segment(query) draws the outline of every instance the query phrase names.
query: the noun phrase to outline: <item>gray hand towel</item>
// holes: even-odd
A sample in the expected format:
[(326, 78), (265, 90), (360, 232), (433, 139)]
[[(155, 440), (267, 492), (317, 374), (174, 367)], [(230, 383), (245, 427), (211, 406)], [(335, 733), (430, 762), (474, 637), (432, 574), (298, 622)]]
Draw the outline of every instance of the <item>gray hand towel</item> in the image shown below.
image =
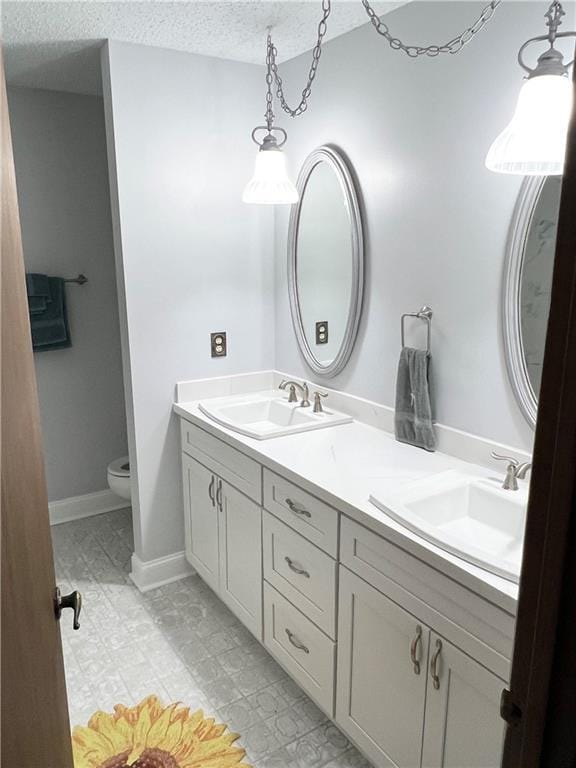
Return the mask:
[(431, 372), (430, 368), (431, 360), (430, 354), (425, 350), (418, 350), (406, 347), (401, 350), (398, 370), (396, 388), (395, 433), (397, 441), (410, 444), (431, 451), (435, 451), (436, 443), (433, 425), (434, 420), (431, 393)]

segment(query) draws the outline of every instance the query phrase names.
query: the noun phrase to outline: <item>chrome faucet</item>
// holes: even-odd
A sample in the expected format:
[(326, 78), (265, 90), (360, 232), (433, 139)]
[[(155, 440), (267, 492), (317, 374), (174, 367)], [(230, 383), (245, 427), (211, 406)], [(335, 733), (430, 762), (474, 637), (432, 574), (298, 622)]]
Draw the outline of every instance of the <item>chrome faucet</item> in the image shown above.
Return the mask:
[(519, 463), (517, 459), (492, 452), (491, 455), (494, 459), (507, 462), (506, 473), (502, 486), (503, 489), (515, 491), (518, 490), (518, 479), (524, 479), (532, 466), (531, 462)]
[(278, 387), (282, 390), (285, 390), (289, 386), (289, 395), (288, 402), (297, 402), (297, 397), (296, 392), (297, 388), (301, 393), (302, 397), (300, 404), (300, 407), (310, 407), (309, 394), (309, 389), (306, 382), (300, 383), (290, 380), (283, 380)]
[(313, 413), (323, 413), (323, 408), (321, 398), (324, 398), (328, 396), (328, 393), (319, 391), (314, 391), (314, 398)]

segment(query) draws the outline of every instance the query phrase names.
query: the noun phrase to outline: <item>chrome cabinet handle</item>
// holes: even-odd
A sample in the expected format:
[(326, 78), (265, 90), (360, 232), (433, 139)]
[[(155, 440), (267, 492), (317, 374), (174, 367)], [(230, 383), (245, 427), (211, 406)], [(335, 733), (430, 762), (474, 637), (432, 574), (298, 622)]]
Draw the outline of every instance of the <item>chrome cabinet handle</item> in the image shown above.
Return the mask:
[(291, 558), (285, 555), (285, 560), (291, 570), (297, 574), (305, 577), (310, 578), (309, 572), (297, 566)]
[(222, 503), (222, 480), (218, 478), (218, 482), (216, 494), (216, 501), (218, 508), (218, 509), (221, 513), (223, 508)]
[(411, 644), (410, 652), (410, 656), (414, 671), (416, 675), (420, 675), (421, 667), (420, 662), (418, 656), (417, 657), (418, 647), (422, 641), (422, 628), (419, 624), (416, 628), (416, 633), (413, 640)]
[(438, 662), (442, 649), (442, 642), (439, 638), (436, 641), (436, 649), (433, 655), (430, 666), (430, 671), (433, 683), (434, 689), (439, 690), (440, 686), (440, 680), (437, 668), (438, 666)]
[(306, 517), (311, 518), (311, 513), (304, 509), (298, 507), (290, 498), (286, 498), (285, 501), (290, 510), (295, 514)]
[(296, 648), (308, 654), (310, 653), (309, 648), (300, 642), (292, 632), (286, 627), (285, 631), (291, 644)]
[(208, 490), (208, 494), (211, 501), (213, 507), (215, 506), (215, 502), (213, 490), (214, 488), (215, 479), (214, 475), (212, 475), (210, 484), (209, 485)]

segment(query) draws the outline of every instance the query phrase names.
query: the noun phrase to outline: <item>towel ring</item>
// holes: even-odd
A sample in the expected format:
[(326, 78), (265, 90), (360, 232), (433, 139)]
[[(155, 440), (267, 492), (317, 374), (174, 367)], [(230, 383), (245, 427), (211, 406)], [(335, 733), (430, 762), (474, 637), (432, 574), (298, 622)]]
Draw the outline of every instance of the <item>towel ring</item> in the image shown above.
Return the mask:
[(427, 352), (430, 353), (431, 347), (431, 323), (433, 312), (429, 306), (425, 305), (418, 312), (410, 313), (403, 313), (401, 316), (401, 344), (403, 348), (405, 345), (405, 319), (408, 317), (412, 317), (424, 320), (427, 324)]

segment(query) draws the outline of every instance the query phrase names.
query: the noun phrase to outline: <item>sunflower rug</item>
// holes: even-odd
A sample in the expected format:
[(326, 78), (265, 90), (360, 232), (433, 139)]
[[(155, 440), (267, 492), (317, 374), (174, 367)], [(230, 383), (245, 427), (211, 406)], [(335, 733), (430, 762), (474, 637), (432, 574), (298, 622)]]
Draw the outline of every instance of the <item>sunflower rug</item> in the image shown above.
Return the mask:
[(205, 717), (202, 710), (193, 711), (176, 703), (164, 708), (156, 696), (151, 695), (132, 708), (117, 703), (114, 708), (114, 713), (96, 712), (90, 719), (87, 726), (75, 726), (72, 735), (74, 768), (251, 768), (242, 761), (246, 754), (244, 749), (233, 745), (240, 735), (228, 731), (228, 725), (217, 724), (213, 718)]

